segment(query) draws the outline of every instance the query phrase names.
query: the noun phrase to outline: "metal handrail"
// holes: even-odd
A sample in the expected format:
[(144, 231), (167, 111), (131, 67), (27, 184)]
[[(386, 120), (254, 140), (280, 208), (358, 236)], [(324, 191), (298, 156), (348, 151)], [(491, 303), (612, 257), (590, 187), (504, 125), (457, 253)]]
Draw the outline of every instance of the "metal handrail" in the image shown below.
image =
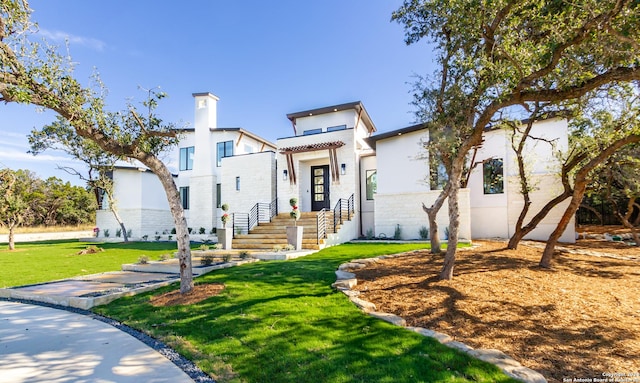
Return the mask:
[(326, 230), (326, 212), (325, 208), (322, 208), (317, 214), (317, 244), (320, 244), (320, 240), (327, 237)]
[(233, 213), (232, 218), (232, 227), (234, 231), (234, 237), (235, 239), (236, 228), (241, 228), (242, 233), (246, 230), (247, 234), (256, 226), (260, 223), (270, 222), (276, 216), (278, 211), (277, 206), (277, 199), (275, 199), (270, 203), (257, 203), (250, 209), (249, 213)]
[(232, 224), (233, 238), (236, 238), (236, 234), (237, 228), (241, 228), (243, 229), (247, 227), (249, 227), (250, 215), (251, 214), (245, 213), (232, 213)]
[(278, 213), (278, 208), (277, 199), (276, 197), (269, 205), (269, 221), (271, 221)]
[(340, 198), (337, 202), (333, 210), (334, 215), (333, 218), (333, 229), (335, 234), (337, 231), (337, 227), (338, 223), (343, 225), (344, 221), (343, 216), (346, 216), (346, 220), (350, 221), (355, 213), (354, 193), (348, 199)]

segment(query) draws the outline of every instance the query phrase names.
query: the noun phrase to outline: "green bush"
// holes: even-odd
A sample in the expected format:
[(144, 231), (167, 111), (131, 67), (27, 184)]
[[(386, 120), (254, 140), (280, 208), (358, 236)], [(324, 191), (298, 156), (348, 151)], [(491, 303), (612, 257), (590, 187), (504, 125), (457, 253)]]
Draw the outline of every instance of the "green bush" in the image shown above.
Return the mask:
[(419, 235), (421, 239), (425, 240), (429, 239), (429, 228), (425, 227), (427, 226), (422, 226), (419, 230)]

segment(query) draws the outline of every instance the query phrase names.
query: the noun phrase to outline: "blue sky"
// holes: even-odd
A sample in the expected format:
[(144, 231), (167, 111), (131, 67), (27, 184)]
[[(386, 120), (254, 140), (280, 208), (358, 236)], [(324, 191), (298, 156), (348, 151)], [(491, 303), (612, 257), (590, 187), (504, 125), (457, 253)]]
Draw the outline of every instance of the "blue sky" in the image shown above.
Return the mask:
[[(410, 90), (414, 75), (432, 73), (432, 55), (426, 43), (405, 46), (402, 25), (390, 22), (391, 13), (402, 4), (402, 0), (237, 1), (191, 0), (179, 3), (142, 0), (138, 1), (32, 0), (33, 18), (39, 25), (41, 35), (51, 42), (64, 46), (65, 39), (69, 40), (70, 54), (76, 64), (76, 78), (87, 82), (95, 67), (109, 91), (107, 106), (113, 110), (123, 109), (127, 100), (142, 101), (147, 93), (138, 89), (158, 87), (169, 94), (159, 110), (165, 121), (191, 123), (193, 118), (193, 92), (210, 92), (219, 96), (218, 127), (242, 127), (272, 141), (292, 134), (287, 113), (359, 100), (363, 102), (380, 132), (401, 128), (414, 123)], [(13, 169), (29, 168), (43, 178), (54, 176), (80, 184), (78, 180), (57, 169), (56, 165), (71, 165), (61, 152), (49, 151), (34, 157), (28, 153), (26, 136), (29, 131), (53, 120), (53, 114), (40, 112), (31, 106), (0, 105), (0, 164)]]

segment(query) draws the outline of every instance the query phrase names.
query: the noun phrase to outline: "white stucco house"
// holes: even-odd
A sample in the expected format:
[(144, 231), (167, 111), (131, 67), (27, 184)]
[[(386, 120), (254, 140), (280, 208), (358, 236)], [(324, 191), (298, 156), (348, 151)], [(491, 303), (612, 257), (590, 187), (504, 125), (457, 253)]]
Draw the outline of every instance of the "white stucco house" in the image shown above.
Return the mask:
[[(273, 143), (241, 128), (218, 128), (216, 121), (218, 98), (210, 93), (194, 93), (195, 113), (194, 128), (184, 131), (179, 146), (179, 170), (176, 176), (189, 226), (196, 230), (203, 227), (207, 231), (222, 227), (220, 204), (228, 203), (238, 237), (256, 233), (257, 240), (278, 236), (274, 231), (259, 231), (260, 226), (289, 211), (289, 199), (295, 197), (303, 214), (302, 221), (324, 246), (364, 236), (393, 237), (399, 228), (402, 239), (417, 239), (421, 228), (429, 225), (421, 204), (430, 205), (440, 191), (428, 181), (429, 161), (422, 143), (429, 141), (429, 130), (422, 124), (378, 134), (371, 118), (360, 101), (291, 113), (286, 116), (292, 125), (291, 133)], [(517, 169), (508, 131), (496, 129), (485, 132), (484, 142), (472, 160), (477, 164), (469, 175), (468, 186), (460, 191), (460, 238), (510, 237), (523, 202), (517, 186)], [(174, 226), (163, 191), (153, 173), (136, 169), (117, 168), (114, 172), (114, 182), (121, 215), (136, 237), (166, 230)], [(552, 198), (560, 186), (558, 175), (559, 164), (546, 142), (530, 142), (527, 153), (534, 153), (530, 171), (537, 185), (533, 198), (532, 212)], [(568, 148), (567, 121), (560, 119), (550, 119), (535, 124), (532, 134), (555, 142), (558, 149)], [(564, 205), (556, 208), (528, 238), (545, 240), (564, 210)], [(116, 225), (107, 210), (99, 210), (96, 224), (103, 230)], [(443, 237), (448, 224), (446, 203), (437, 218)], [(575, 241), (575, 228), (571, 223), (560, 240), (567, 242)]]

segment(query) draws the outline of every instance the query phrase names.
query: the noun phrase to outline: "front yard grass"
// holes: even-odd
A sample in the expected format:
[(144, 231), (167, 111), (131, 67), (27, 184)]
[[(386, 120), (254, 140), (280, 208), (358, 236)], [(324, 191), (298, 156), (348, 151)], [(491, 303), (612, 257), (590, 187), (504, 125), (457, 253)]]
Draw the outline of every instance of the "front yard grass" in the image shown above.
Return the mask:
[(329, 287), (335, 280), (334, 272), (340, 264), (355, 258), (364, 258), (425, 248), (425, 244), (377, 244), (367, 243), (342, 245), (325, 249), (315, 254), (292, 261), (261, 262), (217, 271), (196, 279), (196, 283), (223, 283), (226, 287), (221, 293), (198, 303), (179, 306), (155, 307), (150, 304), (150, 298), (178, 288), (177, 284), (146, 294), (120, 299), (108, 305), (94, 308), (100, 314), (114, 318), (164, 341), (220, 382), (514, 382), (495, 367), (441, 345), (436, 341), (363, 314), (344, 295)]
[[(48, 241), (25, 243), (18, 243), (15, 250), (10, 251), (5, 248), (0, 251), (0, 288), (39, 283), (83, 275), (120, 270), (123, 263), (135, 263), (141, 255), (146, 255), (152, 260), (158, 259), (161, 254), (176, 252), (176, 244), (167, 242), (96, 243), (62, 240), (60, 241)], [(104, 249), (105, 251), (92, 254), (77, 254), (88, 246), (96, 246)]]

